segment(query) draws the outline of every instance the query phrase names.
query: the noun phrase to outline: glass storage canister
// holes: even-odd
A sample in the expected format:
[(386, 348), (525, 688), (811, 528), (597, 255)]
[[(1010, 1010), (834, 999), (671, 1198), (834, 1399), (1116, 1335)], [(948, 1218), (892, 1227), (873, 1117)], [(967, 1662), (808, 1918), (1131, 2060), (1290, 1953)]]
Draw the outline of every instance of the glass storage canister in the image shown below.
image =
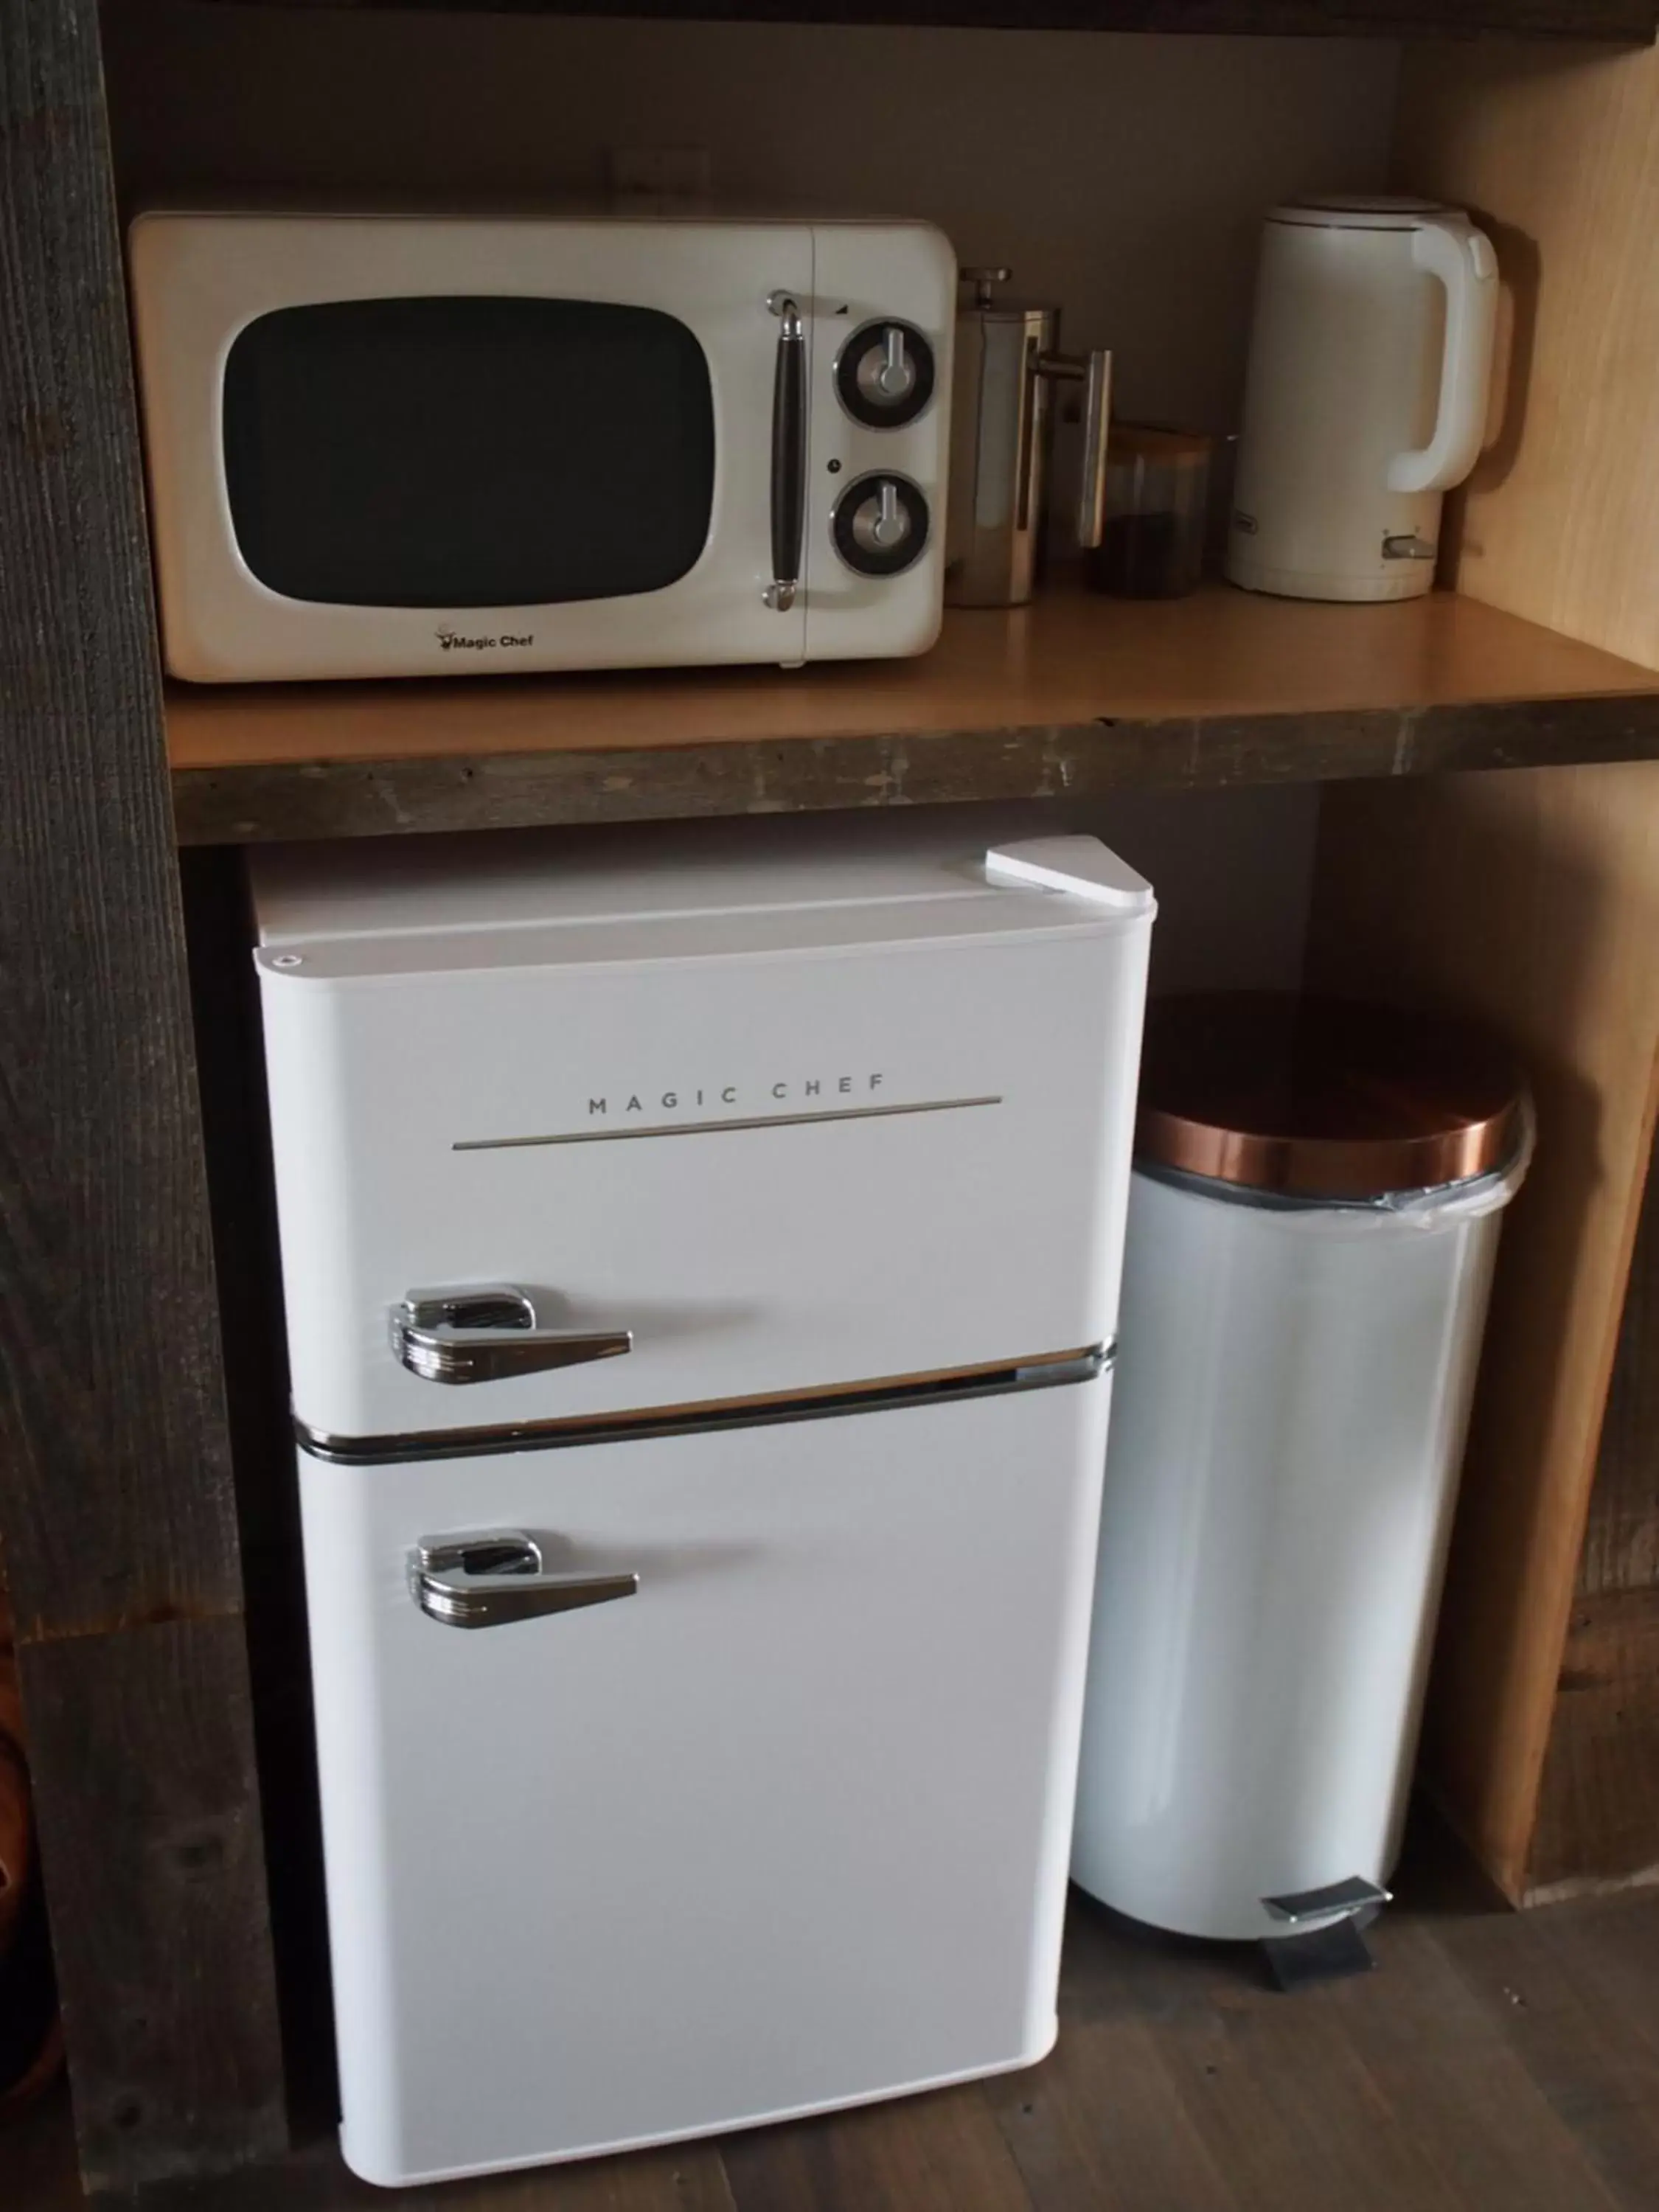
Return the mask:
[(1180, 597), (1194, 590), (1201, 578), (1206, 544), (1212, 439), (1205, 434), (1120, 422), (1112, 428), (1109, 444), (1105, 523), (1102, 544), (1086, 556), (1085, 574), (1091, 587), (1115, 596), (1137, 599)]

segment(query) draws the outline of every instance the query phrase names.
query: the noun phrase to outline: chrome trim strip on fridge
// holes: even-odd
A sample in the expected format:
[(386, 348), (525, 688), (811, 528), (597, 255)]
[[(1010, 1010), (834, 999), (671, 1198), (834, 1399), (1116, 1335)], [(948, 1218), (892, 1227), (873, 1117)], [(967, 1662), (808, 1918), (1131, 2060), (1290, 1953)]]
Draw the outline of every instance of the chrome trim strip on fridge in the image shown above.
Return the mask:
[(452, 1151), (465, 1152), (617, 1141), (681, 1135), (696, 1135), (891, 1117), (998, 1106), (1004, 1103), (1001, 1094), (914, 1103), (745, 1117), (732, 1117), (693, 1121), (479, 1139), (454, 1140)]
[(624, 1442), (823, 1419), (988, 1397), (1092, 1381), (1109, 1368), (1115, 1358), (1115, 1343), (924, 1377), (889, 1378), (842, 1389), (585, 1416), (538, 1422), (355, 1437), (333, 1436), (295, 1419), (295, 1433), (301, 1449), (313, 1457), (338, 1464), (363, 1466)]

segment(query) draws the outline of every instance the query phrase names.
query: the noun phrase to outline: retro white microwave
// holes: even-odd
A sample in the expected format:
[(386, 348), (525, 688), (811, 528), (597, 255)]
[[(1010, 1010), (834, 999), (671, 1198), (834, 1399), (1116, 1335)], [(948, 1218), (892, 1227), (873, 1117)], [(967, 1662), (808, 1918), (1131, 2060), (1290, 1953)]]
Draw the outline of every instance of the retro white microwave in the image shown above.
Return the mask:
[(204, 681), (326, 678), (893, 656), (925, 651), (939, 626), (956, 267), (949, 242), (924, 222), (204, 212), (143, 213), (130, 234), (131, 272), (165, 659), (175, 676)]

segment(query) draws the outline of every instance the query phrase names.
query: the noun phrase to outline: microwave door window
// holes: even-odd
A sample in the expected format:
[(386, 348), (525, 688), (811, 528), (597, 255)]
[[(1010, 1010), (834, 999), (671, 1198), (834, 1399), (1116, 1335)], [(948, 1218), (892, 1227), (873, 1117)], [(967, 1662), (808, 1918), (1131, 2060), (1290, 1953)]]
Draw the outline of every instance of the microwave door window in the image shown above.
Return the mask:
[(708, 361), (695, 334), (673, 315), (644, 307), (538, 297), (378, 298), (287, 308), (259, 317), (239, 334), (226, 361), (223, 399), (224, 471), (233, 526), (242, 556), (258, 581), (289, 599), (345, 605), (442, 608), (510, 607), (626, 596), (664, 589), (690, 571), (709, 538), (716, 465), (713, 399)]

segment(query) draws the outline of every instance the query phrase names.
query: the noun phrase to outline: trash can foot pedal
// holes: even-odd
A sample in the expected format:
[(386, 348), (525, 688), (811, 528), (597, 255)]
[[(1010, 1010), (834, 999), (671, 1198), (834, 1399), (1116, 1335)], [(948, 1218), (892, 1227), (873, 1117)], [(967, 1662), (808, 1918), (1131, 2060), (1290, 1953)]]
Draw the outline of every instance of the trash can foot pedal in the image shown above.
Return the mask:
[(1262, 1948), (1275, 1983), (1286, 1993), (1317, 1983), (1373, 1971), (1376, 1963), (1361, 1932), (1361, 1916), (1366, 1924), (1391, 1898), (1389, 1891), (1357, 1875), (1319, 1889), (1261, 1899), (1269, 1915), (1285, 1924), (1285, 1934), (1262, 1938)]

